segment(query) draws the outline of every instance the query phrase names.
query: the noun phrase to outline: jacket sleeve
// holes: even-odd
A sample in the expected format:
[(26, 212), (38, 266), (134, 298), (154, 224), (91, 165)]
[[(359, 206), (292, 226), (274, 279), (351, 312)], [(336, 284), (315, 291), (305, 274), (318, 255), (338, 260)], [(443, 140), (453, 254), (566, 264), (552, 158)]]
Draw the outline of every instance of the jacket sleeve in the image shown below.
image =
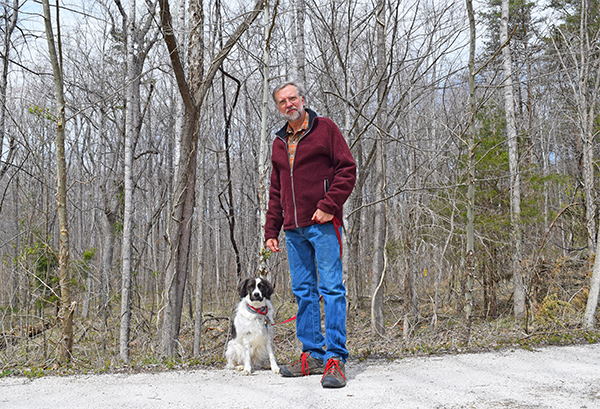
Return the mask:
[(356, 165), (348, 145), (338, 127), (332, 121), (328, 120), (327, 123), (330, 129), (331, 141), (331, 150), (332, 162), (334, 169), (334, 177), (332, 181), (329, 181), (329, 188), (323, 199), (317, 205), (318, 208), (327, 213), (335, 215), (341, 208), (352, 192), (356, 179)]
[(266, 216), (265, 229), (265, 241), (272, 238), (277, 239), (283, 224), (283, 210), (281, 202), (281, 194), (280, 173), (277, 164), (271, 159), (271, 165), (272, 167), (271, 172), (268, 205)]

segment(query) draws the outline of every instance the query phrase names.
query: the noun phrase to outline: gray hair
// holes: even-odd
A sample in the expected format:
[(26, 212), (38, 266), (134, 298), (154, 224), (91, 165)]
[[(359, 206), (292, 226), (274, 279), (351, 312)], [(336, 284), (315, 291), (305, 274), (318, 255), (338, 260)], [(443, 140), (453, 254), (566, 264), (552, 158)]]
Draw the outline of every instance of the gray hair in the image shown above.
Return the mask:
[(272, 93), (272, 98), (276, 105), (277, 104), (277, 100), (276, 99), (275, 94), (282, 89), (290, 85), (295, 87), (297, 92), (300, 97), (305, 97), (305, 93), (304, 88), (302, 85), (297, 82), (293, 81), (288, 81), (280, 85), (275, 88), (274, 89)]

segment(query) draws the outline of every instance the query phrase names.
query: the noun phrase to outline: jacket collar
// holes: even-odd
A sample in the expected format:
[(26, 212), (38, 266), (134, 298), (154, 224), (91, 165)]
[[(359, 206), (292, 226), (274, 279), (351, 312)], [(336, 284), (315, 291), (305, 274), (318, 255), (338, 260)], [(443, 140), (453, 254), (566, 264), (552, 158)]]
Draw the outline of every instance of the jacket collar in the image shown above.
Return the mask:
[[(317, 116), (316, 112), (308, 108), (305, 108), (305, 111), (308, 113), (309, 117), (308, 128), (305, 133), (304, 136), (305, 136), (309, 133), (310, 133), (313, 127), (314, 121)], [(288, 123), (287, 121), (284, 126), (278, 131), (276, 132), (276, 136), (282, 139), (282, 140), (286, 140), (287, 135), (287, 131)]]

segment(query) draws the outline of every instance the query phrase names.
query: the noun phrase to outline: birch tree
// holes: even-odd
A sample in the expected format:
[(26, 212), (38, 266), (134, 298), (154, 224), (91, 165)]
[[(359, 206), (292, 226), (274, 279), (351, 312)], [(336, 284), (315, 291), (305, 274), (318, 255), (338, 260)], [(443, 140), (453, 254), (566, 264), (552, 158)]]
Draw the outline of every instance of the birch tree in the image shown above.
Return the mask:
[[(205, 144), (200, 144), (199, 161), (198, 169), (201, 171), (200, 182), (196, 189), (196, 202), (199, 209), (200, 220), (197, 233), (198, 238), (197, 245), (198, 258), (196, 272), (195, 305), (194, 335), (193, 342), (193, 355), (198, 356), (201, 351), (201, 339), (203, 319), (203, 286), (204, 268), (206, 263), (203, 257), (205, 245), (204, 228), (204, 220), (202, 220), (205, 191), (203, 181), (203, 177), (205, 170)], [(185, 46), (187, 52), (201, 53), (205, 46), (203, 29), (205, 16), (202, 2), (191, 2), (189, 15), (195, 17), (192, 19), (195, 23), (189, 32), (189, 39), (187, 39)], [(185, 40), (186, 38), (184, 33), (188, 33), (188, 28), (187, 14), (185, 8), (185, 2), (182, 2), (179, 9), (180, 19), (179, 23), (180, 27), (179, 33)], [(180, 114), (185, 114), (185, 106), (180, 98), (178, 102), (178, 110)], [(203, 78), (203, 65), (201, 64), (196, 67), (200, 70), (199, 77)], [(189, 49), (190, 44), (197, 44), (197, 48)], [(175, 132), (182, 132), (183, 128), (178, 126)], [(200, 55), (195, 59), (200, 58), (200, 63), (204, 60)]]
[(377, 96), (378, 100), (376, 150), (375, 196), (374, 235), (373, 263), (372, 268), (373, 273), (371, 315), (372, 326), (377, 333), (381, 335), (385, 333), (383, 310), (383, 281), (385, 277), (386, 227), (385, 178), (385, 150), (384, 146), (386, 123), (387, 73), (386, 40), (386, 0), (379, 0), (376, 10), (376, 16), (375, 20), (377, 41)]
[(122, 273), (121, 306), (120, 349), (120, 356), (125, 362), (129, 363), (129, 343), (131, 308), (130, 304), (131, 276), (132, 212), (133, 181), (132, 177), (133, 155), (133, 142), (135, 127), (137, 105), (139, 101), (136, 97), (135, 83), (137, 82), (139, 91), (139, 80), (136, 76), (135, 57), (134, 53), (136, 10), (136, 0), (130, 0), (129, 16), (124, 15), (127, 30), (126, 51), (127, 73), (126, 107), (124, 161), (124, 202), (122, 248)]
[(4, 151), (4, 146), (6, 131), (6, 112), (7, 92), (10, 56), (12, 47), (11, 42), (12, 35), (17, 25), (19, 8), (19, 0), (13, 0), (12, 5), (3, 4), (3, 25), (4, 27), (2, 41), (2, 48), (0, 51), (2, 58), (2, 70), (0, 73), (0, 160), (4, 162), (0, 169), (0, 180), (3, 178), (12, 160), (13, 155), (16, 148), (14, 137), (10, 137), (9, 150), (5, 158)]
[(475, 131), (476, 109), (475, 82), (475, 63), (476, 33), (475, 18), (472, 0), (466, 0), (466, 4), (469, 22), (470, 33), (468, 69), (469, 101), (469, 124), (467, 132), (467, 207), (466, 246), (465, 263), (467, 279), (466, 296), (467, 341), (470, 339), (471, 322), (472, 318), (474, 277), (475, 268), (474, 247), (474, 211), (475, 197), (474, 174), (474, 153), (475, 145), (474, 141)]
[(120, 0), (114, 0), (123, 18), (123, 32), (125, 33), (126, 82), (124, 165), (124, 200), (122, 246), (122, 271), (121, 304), (120, 351), (120, 356), (125, 362), (129, 362), (129, 341), (131, 310), (131, 304), (132, 242), (133, 194), (133, 186), (132, 173), (135, 144), (139, 137), (141, 125), (140, 108), (140, 89), (141, 77), (145, 59), (156, 41), (156, 39), (146, 37), (152, 26), (154, 10), (156, 6), (155, 2), (146, 2), (148, 9), (148, 14), (145, 19), (140, 19), (139, 28), (136, 19), (136, 0), (130, 0), (128, 13), (123, 7)]
[[(267, 266), (267, 252), (264, 241), (264, 229), (266, 222), (266, 217), (268, 200), (269, 172), (270, 167), (268, 151), (270, 146), (269, 141), (269, 136), (267, 132), (268, 110), (268, 104), (271, 103), (269, 79), (270, 72), (269, 67), (271, 34), (274, 23), (271, 23), (269, 1), (265, 0), (265, 6), (263, 12), (263, 58), (262, 62), (263, 70), (261, 114), (261, 125), (258, 160), (258, 174), (259, 184), (258, 188), (259, 206), (259, 227), (258, 236), (259, 248), (261, 252), (258, 269), (260, 274), (264, 276), (268, 275)], [(277, 10), (275, 5), (274, 14)]]
[[(16, 152), (17, 146), (15, 137), (11, 135), (9, 142), (9, 149), (6, 153), (4, 149), (5, 139), (7, 135), (6, 126), (8, 75), (9, 73), (12, 35), (17, 26), (19, 6), (18, 0), (13, 0), (12, 7), (7, 4), (4, 5), (3, 22), (4, 34), (2, 38), (2, 48), (0, 51), (2, 58), (2, 70), (0, 73), (0, 162), (2, 162), (2, 166), (0, 166), (0, 181), (2, 180), (11, 165)], [(10, 280), (16, 300), (17, 290), (17, 269), (13, 268)], [(19, 255), (19, 244), (15, 245), (15, 256)], [(18, 218), (15, 218), (16, 225), (19, 226)]]
[(294, 60), (293, 69), (293, 75), (301, 84), (306, 85), (306, 78), (305, 69), (306, 59), (304, 30), (306, 7), (306, 0), (291, 0), (294, 13), (294, 18), (292, 30), (292, 36), (293, 34), (292, 42), (294, 45), (292, 56)]
[(525, 291), (523, 281), (521, 263), (522, 234), (520, 202), (521, 190), (521, 179), (519, 170), (517, 134), (514, 107), (512, 72), (512, 62), (511, 49), (509, 45), (508, 29), (509, 11), (509, 0), (502, 0), (500, 39), (502, 46), (502, 54), (504, 82), (503, 86), (504, 94), (507, 139), (509, 156), (511, 220), (514, 248), (512, 263), (513, 290), (514, 298), (513, 313), (516, 320), (524, 317), (526, 308)]

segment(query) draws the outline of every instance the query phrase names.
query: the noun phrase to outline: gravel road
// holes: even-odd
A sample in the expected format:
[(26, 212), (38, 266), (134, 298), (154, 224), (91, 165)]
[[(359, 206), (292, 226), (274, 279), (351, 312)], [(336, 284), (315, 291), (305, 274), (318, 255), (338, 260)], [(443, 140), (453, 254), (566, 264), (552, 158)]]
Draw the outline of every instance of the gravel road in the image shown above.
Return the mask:
[(562, 347), (550, 347), (533, 350), (510, 350), (486, 353), (405, 358), (391, 362), (351, 360), (347, 365), (348, 386), (339, 390), (321, 389), (319, 376), (292, 379), (273, 374), (269, 371), (259, 371), (249, 376), (227, 370), (201, 370), (154, 373), (72, 376), (64, 377), (49, 376), (32, 380), (15, 377), (0, 378), (0, 409), (14, 409), (72, 408), (83, 409), (108, 408), (209, 408), (213, 409), (246, 408), (340, 408), (344, 409), (391, 408), (554, 408), (600, 408), (600, 344)]

